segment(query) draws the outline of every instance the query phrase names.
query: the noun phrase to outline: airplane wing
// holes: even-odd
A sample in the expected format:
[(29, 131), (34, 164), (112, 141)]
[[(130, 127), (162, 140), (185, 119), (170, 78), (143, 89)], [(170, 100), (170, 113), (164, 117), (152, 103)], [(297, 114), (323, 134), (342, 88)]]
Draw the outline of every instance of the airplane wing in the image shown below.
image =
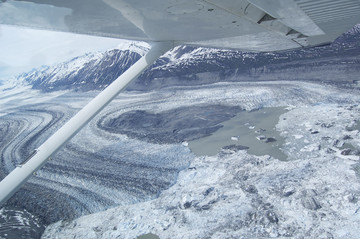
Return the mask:
[(209, 0), (49, 0), (0, 0), (0, 24), (17, 25), (27, 27), (92, 35), (144, 41), (172, 41), (176, 44), (185, 44), (209, 47), (230, 48), (251, 51), (274, 51), (327, 44), (360, 21), (360, 0)]

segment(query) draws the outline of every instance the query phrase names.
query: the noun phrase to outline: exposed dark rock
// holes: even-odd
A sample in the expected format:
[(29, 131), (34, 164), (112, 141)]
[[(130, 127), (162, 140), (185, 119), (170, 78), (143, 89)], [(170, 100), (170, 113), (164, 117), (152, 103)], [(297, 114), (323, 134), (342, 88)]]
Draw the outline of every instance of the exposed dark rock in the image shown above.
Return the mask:
[(351, 193), (348, 197), (349, 202), (353, 203), (357, 203), (358, 202), (358, 198), (352, 194)]
[(337, 152), (331, 148), (329, 148), (326, 150), (326, 154), (327, 153), (331, 154)]
[(266, 129), (264, 129), (260, 128), (260, 129), (255, 131), (255, 133), (260, 134), (261, 134), (261, 133), (266, 131)]
[(242, 188), (247, 192), (252, 193), (257, 193), (258, 191), (254, 185), (246, 185)]
[(98, 122), (98, 127), (104, 130), (114, 133), (125, 134), (131, 137), (154, 143), (180, 143), (184, 141), (188, 141), (208, 136), (222, 127), (220, 123), (230, 119), (243, 109), (239, 107), (228, 106), (220, 105), (209, 105), (203, 106), (183, 107), (161, 112), (162, 113), (153, 113), (146, 111), (138, 110), (127, 112), (115, 118), (106, 118), (106, 116)]
[(284, 197), (288, 197), (294, 194), (296, 191), (294, 187), (285, 187), (282, 192), (282, 196)]
[(212, 207), (212, 205), (218, 201), (219, 200), (211, 200), (211, 201), (206, 203), (202, 202), (198, 203), (195, 204), (194, 207), (197, 211), (201, 211), (208, 210)]
[(311, 134), (318, 134), (320, 132), (318, 131), (311, 131)]
[[(264, 210), (272, 209), (275, 207), (270, 203), (266, 203), (262, 202), (263, 203), (259, 208), (259, 209)], [(261, 200), (259, 201), (261, 202)]]
[(265, 143), (277, 142), (275, 141), (278, 141), (274, 138), (270, 137), (271, 138), (267, 138), (265, 141)]
[(334, 239), (334, 237), (330, 232), (326, 232), (324, 236), (324, 238), (330, 239)]
[(270, 223), (278, 223), (279, 220), (275, 212), (271, 211), (267, 211), (265, 214), (267, 219), (268, 219)]
[(322, 122), (321, 127), (326, 128), (330, 128), (334, 126), (334, 125), (333, 121), (332, 123), (323, 123)]
[(341, 153), (341, 155), (350, 155), (351, 153), (351, 149), (344, 149)]
[(293, 193), (294, 195), (294, 191), (287, 191), (289, 192), (285, 192), (283, 195), (284, 197), (288, 197), (292, 195)]
[(192, 202), (187, 202), (185, 203), (184, 203), (183, 207), (186, 209), (190, 208), (192, 204)]
[(301, 200), (303, 206), (308, 209), (311, 210), (317, 210), (321, 208), (321, 207), (318, 201), (313, 197), (306, 197)]
[[(211, 206), (210, 204), (206, 204), (206, 205), (201, 206), (200, 210), (208, 210), (212, 207)], [(198, 210), (199, 210), (199, 209), (198, 208)]]
[(359, 149), (355, 149), (357, 150), (354, 150), (351, 152), (353, 155), (360, 156), (360, 150)]
[(302, 205), (306, 208), (310, 210), (317, 210), (321, 208), (321, 207), (320, 203), (316, 200), (317, 193), (315, 190), (311, 189), (307, 189), (302, 192), (303, 197), (301, 200)]
[(214, 192), (214, 187), (211, 187), (209, 188), (204, 192), (204, 196), (208, 196), (213, 190)]
[(343, 140), (347, 140), (354, 139), (349, 135), (345, 135), (343, 138)]
[(235, 174), (234, 179), (238, 181), (245, 181), (249, 179), (249, 173), (246, 171), (241, 170), (239, 171)]
[(316, 190), (312, 189), (307, 189), (303, 191), (302, 190), (302, 195), (307, 196), (317, 196), (317, 194)]
[(344, 145), (344, 141), (336, 140), (335, 141), (333, 144), (333, 146), (338, 147), (336, 148), (340, 148)]

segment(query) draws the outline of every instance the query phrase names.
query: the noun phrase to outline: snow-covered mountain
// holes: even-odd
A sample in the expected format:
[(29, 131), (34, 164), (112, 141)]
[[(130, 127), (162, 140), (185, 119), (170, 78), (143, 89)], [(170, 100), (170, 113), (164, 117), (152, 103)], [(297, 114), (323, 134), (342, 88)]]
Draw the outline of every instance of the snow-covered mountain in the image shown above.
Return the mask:
[(109, 50), (111, 51), (91, 53), (78, 57), (54, 66), (44, 66), (40, 69), (35, 69), (30, 72), (22, 74), (18, 77), (28, 82), (36, 89), (40, 89), (44, 91), (53, 91), (69, 89), (80, 90), (85, 91), (103, 87), (108, 85), (142, 56), (137, 51), (125, 50)]
[(334, 45), (335, 44), (345, 45), (347, 43), (353, 45), (359, 45), (360, 37), (360, 24), (357, 24), (351, 29), (339, 37), (334, 41)]
[[(148, 90), (169, 85), (181, 85), (209, 83), (213, 82), (239, 80), (249, 80), (248, 77), (264, 80), (280, 78), (284, 71), (304, 72), (303, 67), (305, 65), (319, 71), (330, 71), (333, 77), (332, 69), (334, 64), (340, 64), (347, 63), (345, 71), (352, 67), (357, 68), (360, 63), (358, 59), (360, 47), (360, 23), (341, 36), (332, 45), (274, 53), (250, 53), (231, 50), (200, 48), (188, 46), (180, 46), (169, 52), (161, 58), (148, 70), (143, 73), (129, 88), (133, 90)], [(142, 43), (126, 43), (117, 49), (104, 52), (90, 53), (53, 66), (46, 66), (21, 75), (17, 79), (28, 82), (35, 88), (47, 92), (67, 89), (85, 91), (102, 89), (108, 85), (142, 56), (148, 50), (149, 46)], [(312, 79), (311, 75), (304, 74), (303, 78)], [(298, 75), (294, 73), (294, 79), (286, 80), (299, 80)], [(212, 73), (210, 78), (209, 73)]]

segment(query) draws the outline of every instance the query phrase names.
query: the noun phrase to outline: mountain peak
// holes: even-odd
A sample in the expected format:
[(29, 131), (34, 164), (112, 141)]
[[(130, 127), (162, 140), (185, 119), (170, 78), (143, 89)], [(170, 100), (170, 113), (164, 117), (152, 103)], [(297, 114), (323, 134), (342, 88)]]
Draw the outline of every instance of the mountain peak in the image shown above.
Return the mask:
[(127, 41), (122, 41), (115, 49), (126, 51), (127, 50), (131, 52), (136, 53), (142, 56), (147, 52), (149, 51), (150, 47), (150, 45), (149, 44), (145, 42)]

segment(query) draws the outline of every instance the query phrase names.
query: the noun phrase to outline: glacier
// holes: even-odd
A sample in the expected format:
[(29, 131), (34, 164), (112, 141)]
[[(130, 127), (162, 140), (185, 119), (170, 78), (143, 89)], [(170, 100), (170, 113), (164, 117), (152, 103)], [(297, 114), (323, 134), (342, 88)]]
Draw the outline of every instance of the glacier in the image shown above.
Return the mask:
[[(251, 53), (181, 46), (166, 54), (95, 118), (76, 136), (8, 202), (7, 207), (0, 212), (2, 220), (13, 212), (15, 220), (3, 226), (28, 232), (30, 218), (34, 218), (33, 226), (38, 236), (47, 225), (42, 238), (134, 238), (151, 233), (163, 238), (283, 238), (357, 238), (359, 225), (360, 170), (359, 159), (359, 62), (359, 24), (329, 46), (278, 53)], [(88, 54), (54, 66), (45, 66), (1, 83), (0, 112), (0, 135), (1, 179), (15, 167), (49, 136), (118, 75), (147, 51), (149, 45), (128, 43), (113, 50)], [(250, 111), (270, 107), (285, 107), (288, 111), (280, 116), (275, 128), (285, 140), (280, 149), (289, 159), (284, 161), (268, 155), (256, 156), (237, 147), (225, 147), (213, 156), (197, 156), (190, 150), (188, 141), (211, 133), (241, 110)], [(166, 123), (170, 129), (151, 128), (154, 122)], [(176, 135), (183, 124), (191, 134)], [(10, 233), (0, 227), (0, 237), (8, 238)], [(141, 119), (144, 115), (154, 120), (142, 123)], [(130, 131), (117, 126), (125, 121)], [(177, 114), (177, 124), (168, 124)]]
[[(358, 150), (360, 144), (359, 130), (355, 128), (360, 111), (358, 89), (340, 89), (334, 86), (298, 81), (268, 81), (264, 82), (223, 82), (194, 87), (166, 87), (160, 90), (145, 92), (123, 92), (118, 97), (43, 168), (31, 180), (26, 193), (19, 194), (18, 200), (25, 197), (28, 202), (35, 194), (41, 209), (33, 202), (28, 206), (37, 214), (45, 209), (47, 213), (41, 216), (49, 222), (57, 222), (46, 228), (43, 238), (135, 238), (143, 234), (152, 233), (163, 238), (223, 238), (234, 236), (240, 238), (275, 237), (313, 237), (356, 238), (358, 219), (359, 180), (357, 172), (359, 156), (356, 149), (346, 155), (342, 153), (346, 148), (334, 146), (335, 141), (344, 141)], [(223, 150), (215, 156), (195, 156), (184, 143), (155, 144), (114, 132), (105, 131), (98, 127), (98, 122), (105, 118), (139, 110), (149, 111), (155, 114), (198, 105), (209, 106), (217, 104), (251, 110), (263, 107), (288, 107), (289, 111), (280, 117), (276, 128), (286, 140), (282, 150), (289, 157), (290, 161), (281, 161), (268, 155), (255, 156), (243, 151)], [(63, 92), (54, 98), (53, 94), (30, 90), (34, 94), (49, 95), (48, 101), (36, 103), (28, 101), (1, 118), (3, 122), (9, 121), (22, 122), (25, 136), (30, 137), (50, 122), (59, 117), (54, 126), (63, 122), (97, 92)], [(13, 146), (3, 149), (3, 154), (22, 154), (28, 146), (23, 139), (12, 141)], [(57, 127), (51, 127), (40, 136), (30, 141), (34, 147)], [(8, 162), (7, 170), (15, 166), (17, 162)], [(83, 214), (100, 212), (75, 219)], [(159, 180), (167, 183), (158, 185)], [(57, 195), (55, 199), (48, 195)]]
[[(180, 172), (176, 184), (161, 193), (158, 198), (137, 204), (121, 206), (102, 212), (82, 217), (72, 221), (61, 221), (47, 227), (42, 238), (133, 238), (150, 233), (157, 235), (161, 238), (282, 238), (286, 237), (297, 238), (357, 238), (359, 234), (360, 215), (359, 208), (360, 185), (358, 172), (359, 158), (359, 151), (345, 155), (342, 149), (333, 145), (336, 140), (346, 140), (358, 150), (360, 143), (359, 130), (352, 129), (360, 115), (359, 97), (357, 93), (340, 91), (327, 94), (328, 87), (312, 84), (307, 84), (315, 94), (307, 99), (311, 102), (291, 103), (291, 110), (281, 116), (276, 128), (285, 138), (286, 142), (283, 150), (291, 159), (287, 161), (281, 161), (268, 155), (260, 156), (251, 155), (244, 151), (223, 151), (214, 156), (193, 157), (187, 169)], [(267, 85), (267, 91), (273, 93), (277, 91), (279, 83), (275, 82), (273, 86)], [(284, 105), (290, 105), (287, 99), (277, 95), (276, 100), (281, 99)], [(274, 98), (269, 97), (266, 101), (274, 103)], [(215, 98), (224, 96), (210, 93)], [(296, 86), (301, 89), (302, 83)], [(259, 88), (265, 87), (258, 83)], [(238, 100), (235, 96), (233, 102)]]

